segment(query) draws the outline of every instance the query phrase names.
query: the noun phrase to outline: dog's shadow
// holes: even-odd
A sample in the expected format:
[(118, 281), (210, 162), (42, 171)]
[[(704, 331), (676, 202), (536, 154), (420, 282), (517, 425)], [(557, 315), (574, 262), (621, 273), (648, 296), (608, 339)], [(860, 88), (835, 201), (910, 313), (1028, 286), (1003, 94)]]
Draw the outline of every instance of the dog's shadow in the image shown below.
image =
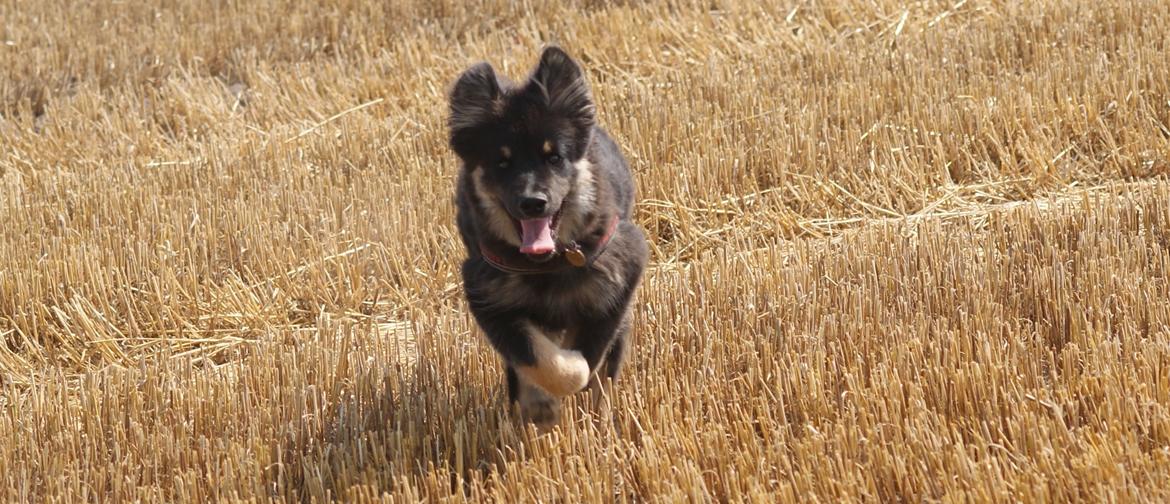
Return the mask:
[[(304, 501), (317, 501), (380, 496), (405, 490), (408, 484), (416, 494), (466, 495), (468, 485), (487, 480), (492, 472), (503, 472), (503, 466), (524, 461), (533, 451), (529, 447), (546, 435), (519, 418), (510, 407), (502, 383), (474, 384), (465, 375), (442, 373), (437, 365), (420, 361), (393, 371), (373, 371), (355, 374), (347, 392), (339, 397), (319, 431), (293, 453), (298, 460), (289, 465), (284, 485)], [(573, 414), (561, 420), (572, 421), (579, 415)], [(577, 407), (580, 403), (573, 401), (565, 406)]]

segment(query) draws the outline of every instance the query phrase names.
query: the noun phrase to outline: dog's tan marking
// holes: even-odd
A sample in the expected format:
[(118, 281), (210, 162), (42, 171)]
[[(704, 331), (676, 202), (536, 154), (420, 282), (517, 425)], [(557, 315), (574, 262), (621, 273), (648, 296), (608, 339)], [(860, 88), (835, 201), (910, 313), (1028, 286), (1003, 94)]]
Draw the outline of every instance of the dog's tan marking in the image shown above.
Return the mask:
[(592, 210), (595, 200), (595, 193), (596, 187), (593, 170), (593, 165), (589, 162), (587, 158), (583, 158), (574, 164), (578, 172), (578, 179), (576, 187), (578, 191), (577, 196), (577, 202), (581, 207), (582, 213), (587, 213)]
[(584, 217), (594, 209), (596, 196), (596, 186), (593, 166), (585, 157), (573, 164), (577, 170), (577, 180), (573, 185), (573, 194), (572, 199), (566, 202), (568, 206), (558, 230), (558, 241), (566, 244), (581, 238), (581, 234), (585, 225)]
[(544, 331), (529, 323), (527, 329), (536, 364), (532, 366), (517, 366), (516, 370), (523, 379), (539, 387), (555, 397), (563, 397), (579, 391), (588, 383), (590, 371), (587, 361), (579, 351), (562, 349), (545, 336)]
[(512, 155), (512, 153), (510, 147), (506, 146), (501, 146), (500, 151), (502, 156), (506, 159), (510, 159)]
[(519, 235), (511, 218), (499, 204), (494, 196), (485, 190), (483, 181), (484, 171), (481, 166), (477, 166), (472, 172), (472, 184), (475, 195), (479, 201), (479, 205), (485, 213), (487, 224), (493, 234), (507, 243), (519, 247), (521, 243)]
[(553, 151), (553, 145), (551, 141), (546, 140), (543, 144), (543, 146), (542, 146), (544, 154), (551, 154)]

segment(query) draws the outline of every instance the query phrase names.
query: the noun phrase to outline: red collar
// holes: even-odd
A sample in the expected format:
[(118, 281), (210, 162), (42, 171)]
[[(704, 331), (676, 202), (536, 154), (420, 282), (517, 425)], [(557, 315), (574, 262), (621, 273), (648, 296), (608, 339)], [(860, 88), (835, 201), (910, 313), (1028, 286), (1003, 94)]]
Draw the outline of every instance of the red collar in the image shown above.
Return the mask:
[[(591, 254), (586, 253), (576, 241), (567, 247), (558, 244), (555, 256), (547, 261), (539, 263), (527, 260), (522, 254), (512, 251), (493, 250), (490, 246), (481, 239), (478, 244), (483, 259), (490, 265), (503, 272), (519, 274), (536, 274), (556, 272), (567, 268), (578, 267), (584, 268), (590, 266), (602, 255), (616, 230), (619, 223), (619, 216), (615, 213), (611, 218), (604, 235), (600, 238)], [(582, 254), (585, 260), (580, 266), (576, 266), (566, 258), (566, 254), (576, 252)]]

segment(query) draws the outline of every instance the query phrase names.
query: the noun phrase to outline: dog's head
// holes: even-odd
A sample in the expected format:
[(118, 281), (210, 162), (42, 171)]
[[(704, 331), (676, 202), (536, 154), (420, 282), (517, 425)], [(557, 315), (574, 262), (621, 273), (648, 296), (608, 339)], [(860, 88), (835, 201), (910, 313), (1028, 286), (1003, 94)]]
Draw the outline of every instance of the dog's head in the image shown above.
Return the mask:
[(555, 249), (554, 239), (561, 215), (590, 142), (595, 113), (593, 101), (582, 71), (569, 55), (557, 47), (549, 47), (542, 52), (539, 63), (526, 82), (515, 86), (499, 78), (489, 63), (479, 63), (469, 68), (458, 78), (450, 95), (450, 145), (469, 171), (481, 204), (505, 231), (500, 238), (520, 244), (520, 251), (533, 257), (546, 256)]

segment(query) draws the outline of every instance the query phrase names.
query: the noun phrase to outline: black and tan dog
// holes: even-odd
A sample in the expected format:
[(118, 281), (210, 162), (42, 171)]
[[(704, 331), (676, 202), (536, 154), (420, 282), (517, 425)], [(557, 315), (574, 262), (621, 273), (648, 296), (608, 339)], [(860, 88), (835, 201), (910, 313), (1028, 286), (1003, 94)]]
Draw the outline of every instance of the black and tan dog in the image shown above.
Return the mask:
[(497, 75), (488, 63), (479, 63), (466, 70), (457, 80), (450, 95), (449, 144), (462, 162), (456, 190), (457, 222), (468, 256), (462, 267), (466, 300), (477, 324), (503, 359), (510, 403), (519, 403), (522, 416), (545, 428), (558, 420), (561, 398), (585, 389), (594, 375), (616, 379), (629, 348), (631, 300), (641, 280), (648, 256), (645, 234), (631, 219), (635, 189), (628, 165), (614, 140), (596, 123), (594, 102), (580, 66), (559, 47), (544, 49), (537, 66), (526, 82), (514, 84)]

